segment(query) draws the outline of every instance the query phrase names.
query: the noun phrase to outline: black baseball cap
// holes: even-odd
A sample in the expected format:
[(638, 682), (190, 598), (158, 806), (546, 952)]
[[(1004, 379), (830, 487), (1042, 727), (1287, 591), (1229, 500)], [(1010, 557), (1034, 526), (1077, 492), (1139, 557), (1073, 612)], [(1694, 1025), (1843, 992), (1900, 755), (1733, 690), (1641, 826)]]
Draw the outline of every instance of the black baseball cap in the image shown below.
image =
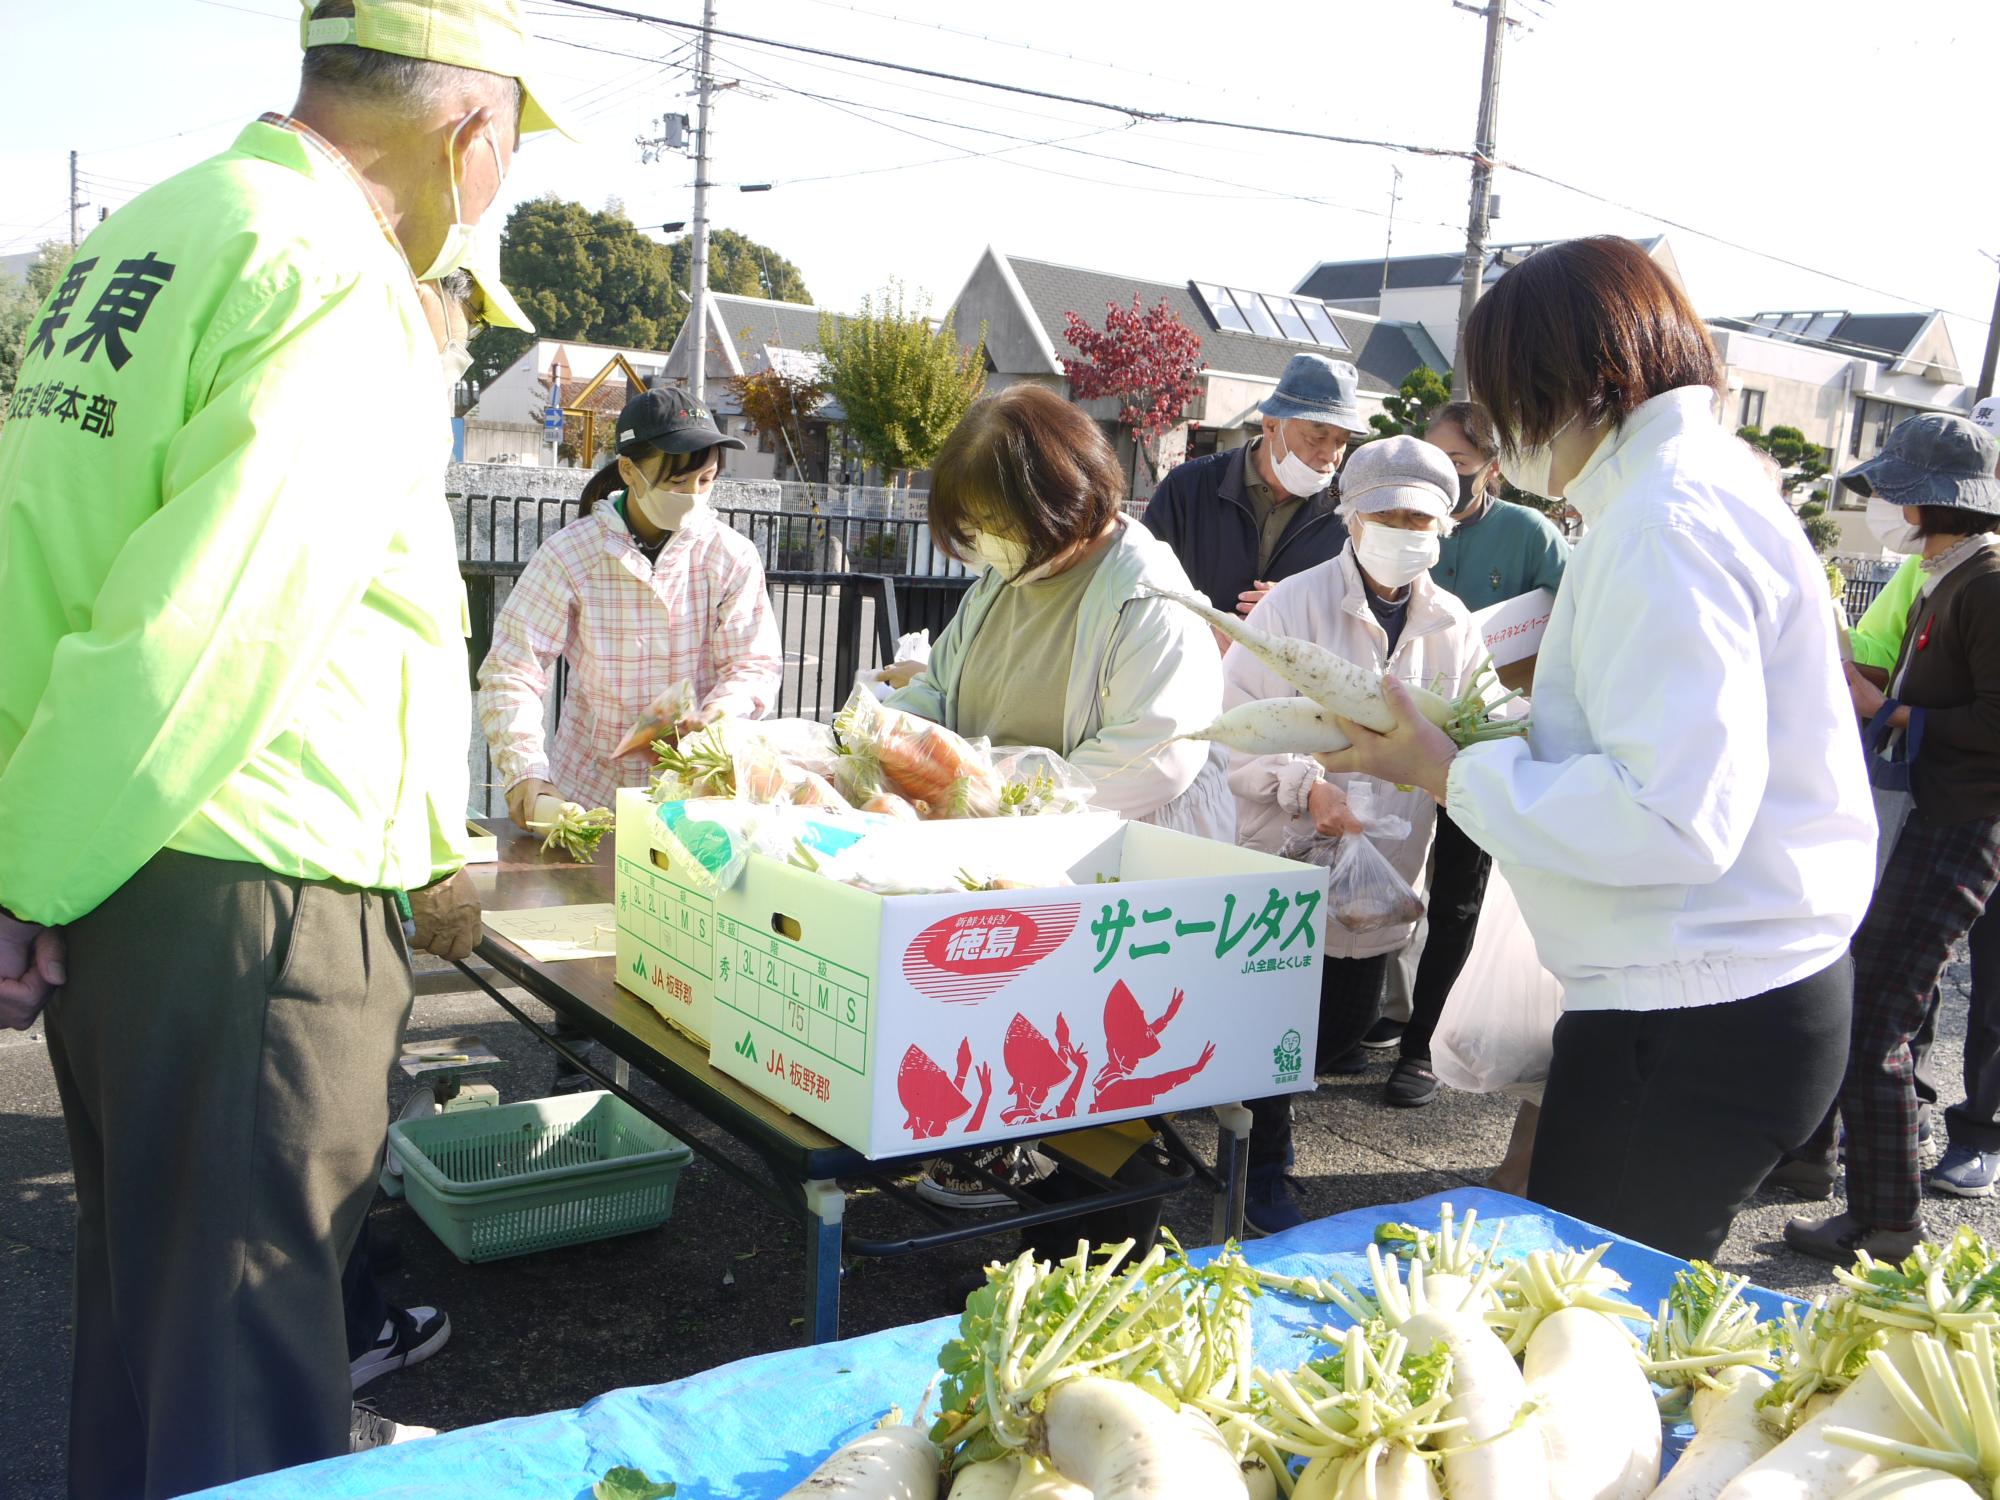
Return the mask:
[(669, 453), (694, 453), (717, 445), (742, 450), (746, 445), (742, 440), (722, 434), (708, 410), (680, 388), (649, 389), (627, 403), (618, 416), (616, 428), (617, 446), (622, 453), (628, 446), (641, 444)]

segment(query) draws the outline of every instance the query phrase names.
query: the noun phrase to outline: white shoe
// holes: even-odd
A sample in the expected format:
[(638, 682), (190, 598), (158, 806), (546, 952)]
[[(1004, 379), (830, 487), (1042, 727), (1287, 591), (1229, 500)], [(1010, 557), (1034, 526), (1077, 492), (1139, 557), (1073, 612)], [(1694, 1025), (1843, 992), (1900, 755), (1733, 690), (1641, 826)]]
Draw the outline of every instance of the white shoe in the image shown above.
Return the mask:
[(399, 1424), (382, 1415), (366, 1404), (356, 1402), (352, 1407), (350, 1433), (350, 1453), (357, 1453), (384, 1446), (426, 1438), (437, 1435), (437, 1429), (413, 1424)]

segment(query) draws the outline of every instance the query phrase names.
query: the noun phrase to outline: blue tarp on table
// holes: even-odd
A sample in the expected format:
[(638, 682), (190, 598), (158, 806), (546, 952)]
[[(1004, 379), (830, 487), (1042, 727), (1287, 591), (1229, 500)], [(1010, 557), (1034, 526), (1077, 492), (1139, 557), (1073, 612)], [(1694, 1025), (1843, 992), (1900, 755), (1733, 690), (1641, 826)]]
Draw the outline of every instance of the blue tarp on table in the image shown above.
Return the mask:
[[(849, 1340), (751, 1357), (670, 1383), (615, 1391), (570, 1411), (505, 1420), (203, 1491), (240, 1500), (437, 1500), (441, 1496), (478, 1496), (482, 1500), (585, 1500), (594, 1479), (621, 1464), (679, 1483), (679, 1500), (769, 1500), (805, 1477), (829, 1452), (870, 1428), (892, 1404), (911, 1412), (935, 1370), (936, 1354), (957, 1320), (940, 1318)], [(1324, 1275), (1333, 1270), (1365, 1286), (1365, 1249), (1377, 1224), (1394, 1219), (1432, 1225), (1447, 1200), (1461, 1216), (1476, 1209), (1482, 1225), (1505, 1219), (1503, 1253), (1613, 1241), (1604, 1261), (1631, 1283), (1630, 1300), (1654, 1309), (1684, 1262), (1524, 1201), (1482, 1189), (1463, 1188), (1410, 1203), (1350, 1212), (1247, 1244), (1243, 1253), (1254, 1264), (1278, 1273)], [(1309, 1353), (1308, 1330), (1328, 1320), (1331, 1310), (1268, 1294), (1253, 1305), (1258, 1363), (1291, 1369)], [(1781, 1304), (1775, 1296), (1754, 1294), (1768, 1315)]]

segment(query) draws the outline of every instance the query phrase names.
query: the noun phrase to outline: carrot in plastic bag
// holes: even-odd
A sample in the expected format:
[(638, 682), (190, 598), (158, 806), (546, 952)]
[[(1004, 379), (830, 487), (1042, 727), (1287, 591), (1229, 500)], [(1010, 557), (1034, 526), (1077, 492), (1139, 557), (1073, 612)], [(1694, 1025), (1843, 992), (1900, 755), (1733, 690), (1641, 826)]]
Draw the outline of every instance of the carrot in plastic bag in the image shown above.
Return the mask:
[(954, 784), (962, 778), (991, 781), (994, 776), (988, 759), (971, 743), (942, 726), (879, 703), (863, 684), (858, 684), (834, 724), (848, 755), (873, 761), (890, 783), (905, 796), (941, 807), (948, 801)]

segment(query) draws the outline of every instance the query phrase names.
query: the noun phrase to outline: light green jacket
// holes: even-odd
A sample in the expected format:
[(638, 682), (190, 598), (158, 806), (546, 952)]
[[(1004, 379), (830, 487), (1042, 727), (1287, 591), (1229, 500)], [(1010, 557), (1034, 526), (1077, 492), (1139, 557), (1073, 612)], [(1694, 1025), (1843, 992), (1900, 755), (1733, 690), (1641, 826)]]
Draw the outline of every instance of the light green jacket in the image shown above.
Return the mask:
[[(1195, 806), (1162, 819), (1159, 815), (1192, 790), (1210, 760), (1207, 744), (1173, 737), (1209, 725), (1221, 710), (1221, 658), (1205, 623), (1178, 605), (1139, 592), (1143, 583), (1192, 594), (1193, 590), (1172, 550), (1137, 523), (1120, 518), (1120, 532), (1079, 601), (1072, 660), (1046, 663), (1052, 690), (1063, 693), (1063, 743), (1046, 747), (1062, 756), (1094, 782), (1093, 807), (1233, 842), (1233, 810), (1218, 767)], [(987, 728), (960, 720), (960, 684), (969, 646), (1007, 582), (989, 568), (969, 590), (934, 645), (925, 670), (888, 702), (967, 736), (983, 735)]]
[(1848, 633), (1853, 660), (1860, 665), (1892, 670), (1899, 657), (1911, 607), (1919, 593), (1924, 579), (1920, 557), (1914, 555), (1907, 558), (1871, 603), (1860, 620)]
[(0, 902), (27, 920), (58, 924), (91, 911), (163, 847), (372, 888), (418, 888), (463, 864), (469, 706), (465, 600), (442, 476), (450, 445), (445, 373), (407, 265), (353, 178), (291, 131), (258, 121), (226, 151), (147, 191), (92, 232), (36, 319), (0, 449)]

